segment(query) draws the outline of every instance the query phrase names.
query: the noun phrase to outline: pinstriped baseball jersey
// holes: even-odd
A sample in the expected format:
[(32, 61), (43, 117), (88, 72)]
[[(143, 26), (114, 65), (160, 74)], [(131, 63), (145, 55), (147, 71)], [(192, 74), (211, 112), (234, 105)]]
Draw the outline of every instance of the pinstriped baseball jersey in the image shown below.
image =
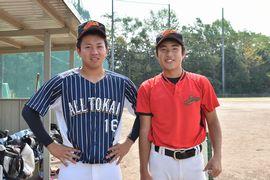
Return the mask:
[(121, 119), (124, 103), (126, 98), (132, 105), (133, 109), (135, 109), (136, 97), (137, 94), (135, 85), (125, 76), (106, 70), (104, 78), (96, 83), (92, 83), (80, 75), (79, 68), (76, 68), (57, 75), (43, 85), (37, 93), (28, 101), (26, 105), (39, 112), (41, 116), (45, 115), (51, 105), (56, 111), (56, 115), (62, 135), (64, 140), (64, 144), (81, 150), (81, 156), (79, 160), (85, 163), (89, 163), (93, 164), (100, 163), (104, 163), (108, 162), (105, 158), (108, 148), (118, 141), (121, 128)]

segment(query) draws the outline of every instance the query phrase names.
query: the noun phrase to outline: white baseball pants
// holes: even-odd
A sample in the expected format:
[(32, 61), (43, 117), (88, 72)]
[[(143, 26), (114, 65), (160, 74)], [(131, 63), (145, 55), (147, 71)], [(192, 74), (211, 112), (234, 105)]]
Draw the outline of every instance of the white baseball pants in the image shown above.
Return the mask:
[(67, 167), (61, 164), (58, 180), (105, 180), (109, 179), (118, 180), (122, 180), (122, 176), (120, 166), (116, 164), (116, 160), (115, 162), (103, 164), (90, 164), (78, 162), (75, 164), (69, 163)]
[(154, 145), (152, 144), (150, 153), (149, 164), (150, 173), (151, 173), (153, 180), (206, 180), (205, 173), (203, 170), (204, 168), (204, 162), (203, 157), (200, 151), (199, 150), (197, 151), (195, 156), (185, 159), (180, 160), (176, 160), (173, 158), (168, 156), (161, 153), (156, 152), (154, 149)]

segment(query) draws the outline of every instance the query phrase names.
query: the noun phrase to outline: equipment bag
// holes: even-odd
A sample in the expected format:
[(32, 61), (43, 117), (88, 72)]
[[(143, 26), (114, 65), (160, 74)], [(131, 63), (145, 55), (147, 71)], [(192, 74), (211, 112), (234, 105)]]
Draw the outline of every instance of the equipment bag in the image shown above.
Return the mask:
[(0, 163), (3, 167), (3, 171), (4, 175), (6, 178), (15, 180), (28, 178), (31, 177), (35, 169), (34, 156), (33, 150), (31, 148), (28, 144), (24, 143), (23, 145), (18, 146), (12, 145), (8, 145), (6, 148), (4, 145), (0, 145)]

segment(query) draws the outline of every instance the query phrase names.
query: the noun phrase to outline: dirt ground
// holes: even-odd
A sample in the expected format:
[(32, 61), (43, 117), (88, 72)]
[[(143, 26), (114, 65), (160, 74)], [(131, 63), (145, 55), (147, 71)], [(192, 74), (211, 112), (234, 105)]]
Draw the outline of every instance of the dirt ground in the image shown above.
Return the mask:
[[(270, 98), (228, 98), (219, 100), (221, 106), (217, 110), (222, 129), (223, 139), (222, 151), (223, 151), (222, 159), (223, 173), (215, 180), (270, 180)], [(138, 140), (132, 147), (127, 156), (122, 160), (121, 165), (123, 177), (123, 180), (139, 180), (139, 167), (138, 144)], [(134, 117), (125, 110), (123, 116), (124, 124), (122, 132), (122, 138), (125, 138), (132, 126)]]
[[(223, 171), (221, 175), (215, 179), (220, 180), (270, 180), (270, 98), (228, 98), (224, 99), (219, 99), (221, 105), (217, 110), (222, 129), (223, 137), (223, 145), (222, 149), (223, 153), (222, 161)], [(137, 142), (132, 148), (128, 155), (124, 158), (121, 164), (123, 176), (124, 180), (139, 180), (139, 169), (138, 146)], [(122, 136), (124, 138), (133, 123), (133, 117), (125, 112), (123, 116), (124, 124)]]

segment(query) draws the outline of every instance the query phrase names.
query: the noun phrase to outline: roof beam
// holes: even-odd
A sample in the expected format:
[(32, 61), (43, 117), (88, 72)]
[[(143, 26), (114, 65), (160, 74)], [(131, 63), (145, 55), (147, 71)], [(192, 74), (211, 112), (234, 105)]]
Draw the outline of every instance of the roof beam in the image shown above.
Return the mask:
[(0, 9), (0, 19), (1, 19), (11, 25), (17, 28), (18, 29), (23, 29), (24, 27), (24, 25), (13, 17), (6, 12), (2, 9)]
[(68, 8), (69, 8), (72, 13), (77, 19), (79, 23), (83, 23), (84, 21), (82, 17), (74, 6), (70, 0), (63, 0), (63, 1)]
[(44, 38), (40, 36), (33, 36), (34, 38), (42, 43), (44, 43)]
[[(6, 12), (2, 9), (0, 9), (0, 19), (1, 19), (6, 22), (8, 23), (17, 29), (28, 29), (30, 28), (26, 25), (22, 23), (17, 20), (13, 16)], [(39, 41), (43, 43), (44, 42), (43, 38), (39, 37), (33, 37), (35, 38)]]
[[(41, 0), (35, 0), (42, 9), (53, 19), (62, 27), (69, 27), (67, 28), (72, 29), (69, 24), (66, 24), (65, 22), (57, 13), (48, 3), (44, 3), (47, 1)], [(75, 32), (71, 30), (69, 34), (76, 40), (77, 38), (77, 36), (76, 32)]]
[(16, 48), (17, 49), (22, 49), (23, 46), (17, 42), (13, 40), (10, 38), (0, 38), (0, 41), (10, 45)]
[(47, 3), (46, 4), (44, 0), (35, 0), (38, 4), (46, 13), (48, 15), (54, 20), (62, 27), (65, 27), (65, 23), (57, 14), (52, 8), (53, 7), (50, 7)]
[[(52, 35), (55, 34), (66, 34), (70, 33), (70, 29), (68, 28), (53, 28), (49, 29), (25, 29), (21, 30), (5, 31), (0, 31), (0, 37), (9, 37), (26, 36), (37, 36), (41, 35), (44, 36), (45, 32), (50, 32), (48, 33)], [(43, 41), (43, 38), (42, 39)]]
[(69, 34), (76, 40), (77, 40), (77, 33), (71, 30)]
[[(13, 48), (9, 47), (11, 48), (4, 48), (4, 47), (0, 49), (0, 54), (4, 54), (17, 53), (34, 52), (43, 52), (44, 50), (44, 46), (29, 46), (25, 47), (20, 48), (22, 49)], [(52, 51), (61, 51), (66, 50), (75, 49), (75, 45), (73, 44), (65, 44), (63, 45), (56, 45), (52, 46)]]

